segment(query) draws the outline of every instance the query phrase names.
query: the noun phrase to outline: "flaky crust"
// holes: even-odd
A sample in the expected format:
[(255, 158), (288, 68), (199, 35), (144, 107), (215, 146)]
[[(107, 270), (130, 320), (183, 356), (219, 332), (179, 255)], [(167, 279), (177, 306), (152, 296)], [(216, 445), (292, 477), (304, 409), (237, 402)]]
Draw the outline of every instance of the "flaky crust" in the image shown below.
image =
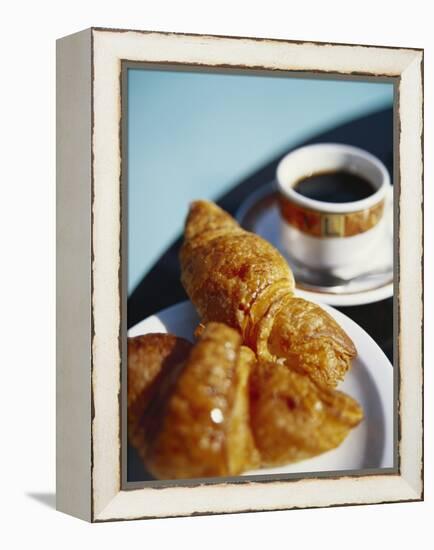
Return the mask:
[(251, 381), (251, 423), (256, 445), (260, 453), (262, 466), (274, 466), (299, 461), (322, 453), (338, 446), (348, 434), (363, 418), (362, 409), (355, 400), (343, 393), (328, 387), (316, 384), (307, 376), (291, 370), (281, 364), (261, 362), (254, 370)]
[(143, 452), (145, 438), (142, 424), (145, 411), (158, 385), (159, 378), (166, 376), (181, 363), (185, 361), (192, 347), (191, 343), (184, 339), (170, 334), (153, 333), (136, 337), (128, 338), (127, 402), (128, 410), (128, 436), (131, 444)]
[(294, 282), (292, 273), (286, 261), (273, 246), (256, 235), (243, 230), (234, 219), (214, 204), (206, 201), (193, 202), (185, 225), (185, 238), (180, 254), (182, 283), (204, 323), (211, 321), (223, 322), (237, 329), (242, 336), (244, 344), (252, 348), (262, 360), (282, 359), (290, 368), (295, 367), (303, 371), (317, 381), (334, 386), (342, 379), (356, 354), (354, 344), (337, 323), (319, 306), (293, 296)]
[(262, 356), (271, 359), (285, 358), (285, 365), (305, 373), (318, 383), (334, 386), (343, 379), (351, 364), (351, 360), (356, 356), (356, 350), (352, 341), (333, 318), (323, 309), (313, 303), (298, 297), (292, 296), (285, 300), (283, 306), (275, 316), (273, 322), (271, 331), (267, 340), (267, 344), (263, 351)]
[(250, 371), (255, 360), (253, 353), (246, 348), (242, 348), (240, 335), (234, 330), (222, 324), (210, 323), (205, 329), (184, 365), (168, 395), (155, 401), (154, 406), (149, 413), (152, 417), (162, 419), (158, 426), (148, 428), (147, 434), (148, 440), (145, 464), (147, 468), (155, 477), (163, 479), (193, 478), (235, 475), (248, 468), (258, 465), (258, 456), (254, 446), (249, 421), (248, 383)]
[(185, 239), (180, 252), (181, 272), (181, 280), (190, 298), (197, 309), (203, 322), (216, 321), (223, 322), (239, 330), (247, 344), (251, 344), (248, 339), (247, 335), (251, 327), (269, 305), (269, 297), (292, 292), (294, 288), (294, 281), (292, 273), (284, 259), (277, 250), (259, 236), (242, 230), (234, 219), (214, 204), (204, 201), (196, 201), (191, 206), (185, 229)]

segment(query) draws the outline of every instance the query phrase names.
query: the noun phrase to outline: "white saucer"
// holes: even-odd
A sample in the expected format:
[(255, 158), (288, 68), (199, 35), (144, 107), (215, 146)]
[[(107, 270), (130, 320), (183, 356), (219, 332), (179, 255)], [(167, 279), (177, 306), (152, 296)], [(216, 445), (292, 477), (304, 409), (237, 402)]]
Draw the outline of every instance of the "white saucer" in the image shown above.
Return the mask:
[(276, 200), (277, 194), (272, 185), (268, 185), (254, 193), (243, 203), (237, 213), (236, 217), (241, 226), (248, 230), (256, 233), (267, 240), (276, 247), (287, 260), (293, 271), (299, 295), (311, 300), (338, 306), (348, 306), (365, 304), (380, 301), (393, 296), (393, 213), (391, 207), (385, 214), (384, 232), (375, 254), (371, 258), (371, 263), (363, 266), (363, 272), (382, 271), (379, 275), (356, 279), (353, 277), (361, 272), (353, 270), (339, 270), (332, 274), (347, 279), (347, 282), (337, 289), (325, 290), (303, 280), (303, 274), (307, 268), (298, 264), (287, 253), (282, 247), (279, 234), (280, 216)]
[[(364, 409), (364, 420), (352, 431), (344, 442), (337, 448), (310, 459), (276, 468), (269, 468), (246, 472), (244, 475), (267, 475), (324, 472), (354, 471), (393, 468), (393, 413), (394, 409), (393, 388), (393, 369), (388, 359), (371, 337), (358, 325), (344, 314), (329, 306), (321, 305), (342, 327), (354, 342), (358, 355), (340, 388), (358, 401)], [(145, 319), (127, 331), (129, 337), (155, 332), (162, 333), (171, 333), (194, 341), (193, 333), (199, 321), (196, 313), (191, 303), (186, 301), (175, 305)]]

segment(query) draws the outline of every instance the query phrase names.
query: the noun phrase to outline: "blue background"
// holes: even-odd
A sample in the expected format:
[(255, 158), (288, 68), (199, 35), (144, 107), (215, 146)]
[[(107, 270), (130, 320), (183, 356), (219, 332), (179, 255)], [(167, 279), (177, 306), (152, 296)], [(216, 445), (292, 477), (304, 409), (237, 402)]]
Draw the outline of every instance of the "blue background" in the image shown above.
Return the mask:
[(393, 85), (368, 82), (343, 81), (229, 74), (162, 71), (143, 69), (128, 69), (128, 293), (130, 294), (159, 257), (181, 231), (189, 202), (198, 198), (215, 199), (271, 159), (279, 152), (331, 127), (360, 116), (393, 105)]

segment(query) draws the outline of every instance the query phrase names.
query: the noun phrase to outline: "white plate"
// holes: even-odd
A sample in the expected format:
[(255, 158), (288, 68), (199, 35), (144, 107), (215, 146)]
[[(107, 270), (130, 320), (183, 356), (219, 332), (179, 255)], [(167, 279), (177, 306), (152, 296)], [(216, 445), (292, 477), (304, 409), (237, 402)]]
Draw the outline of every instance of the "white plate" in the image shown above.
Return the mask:
[(272, 185), (267, 185), (250, 195), (243, 203), (237, 213), (236, 218), (242, 227), (259, 235), (275, 246), (287, 260), (293, 270), (297, 285), (299, 295), (311, 300), (338, 306), (348, 306), (372, 303), (386, 299), (393, 295), (393, 215), (392, 208), (388, 208), (385, 215), (384, 231), (375, 251), (371, 258), (371, 265), (365, 265), (360, 268), (359, 273), (386, 269), (385, 274), (365, 279), (351, 279), (358, 272), (353, 269), (340, 270), (334, 274), (349, 280), (338, 292), (315, 291), (314, 287), (302, 286), (302, 276), (303, 270), (299, 270), (296, 263), (291, 259), (283, 248), (280, 241), (280, 216), (276, 202), (277, 195)]
[[(269, 468), (247, 472), (243, 475), (301, 473), (376, 469), (393, 467), (393, 369), (389, 361), (382, 351), (369, 335), (356, 323), (334, 308), (321, 305), (337, 321), (352, 339), (358, 351), (358, 355), (344, 381), (339, 388), (356, 399), (363, 408), (365, 417), (359, 426), (352, 431), (344, 442), (337, 448), (311, 459), (277, 468)], [(128, 336), (135, 336), (154, 332), (174, 334), (194, 341), (193, 332), (199, 321), (196, 313), (190, 302), (182, 302), (166, 309), (140, 322), (128, 331)]]

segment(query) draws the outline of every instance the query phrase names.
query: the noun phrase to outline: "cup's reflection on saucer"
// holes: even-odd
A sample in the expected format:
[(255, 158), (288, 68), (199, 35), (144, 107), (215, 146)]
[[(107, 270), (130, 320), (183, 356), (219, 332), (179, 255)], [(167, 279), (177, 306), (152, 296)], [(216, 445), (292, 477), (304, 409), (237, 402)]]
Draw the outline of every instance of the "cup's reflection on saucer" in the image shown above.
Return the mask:
[(315, 144), (294, 150), (282, 159), (277, 168), (277, 184), (280, 215), (280, 237), (283, 248), (291, 257), (305, 266), (318, 270), (332, 270), (353, 266), (363, 271), (367, 260), (374, 250), (384, 231), (385, 211), (391, 206), (391, 185), (387, 170), (381, 161), (366, 151), (354, 147), (337, 144)]

